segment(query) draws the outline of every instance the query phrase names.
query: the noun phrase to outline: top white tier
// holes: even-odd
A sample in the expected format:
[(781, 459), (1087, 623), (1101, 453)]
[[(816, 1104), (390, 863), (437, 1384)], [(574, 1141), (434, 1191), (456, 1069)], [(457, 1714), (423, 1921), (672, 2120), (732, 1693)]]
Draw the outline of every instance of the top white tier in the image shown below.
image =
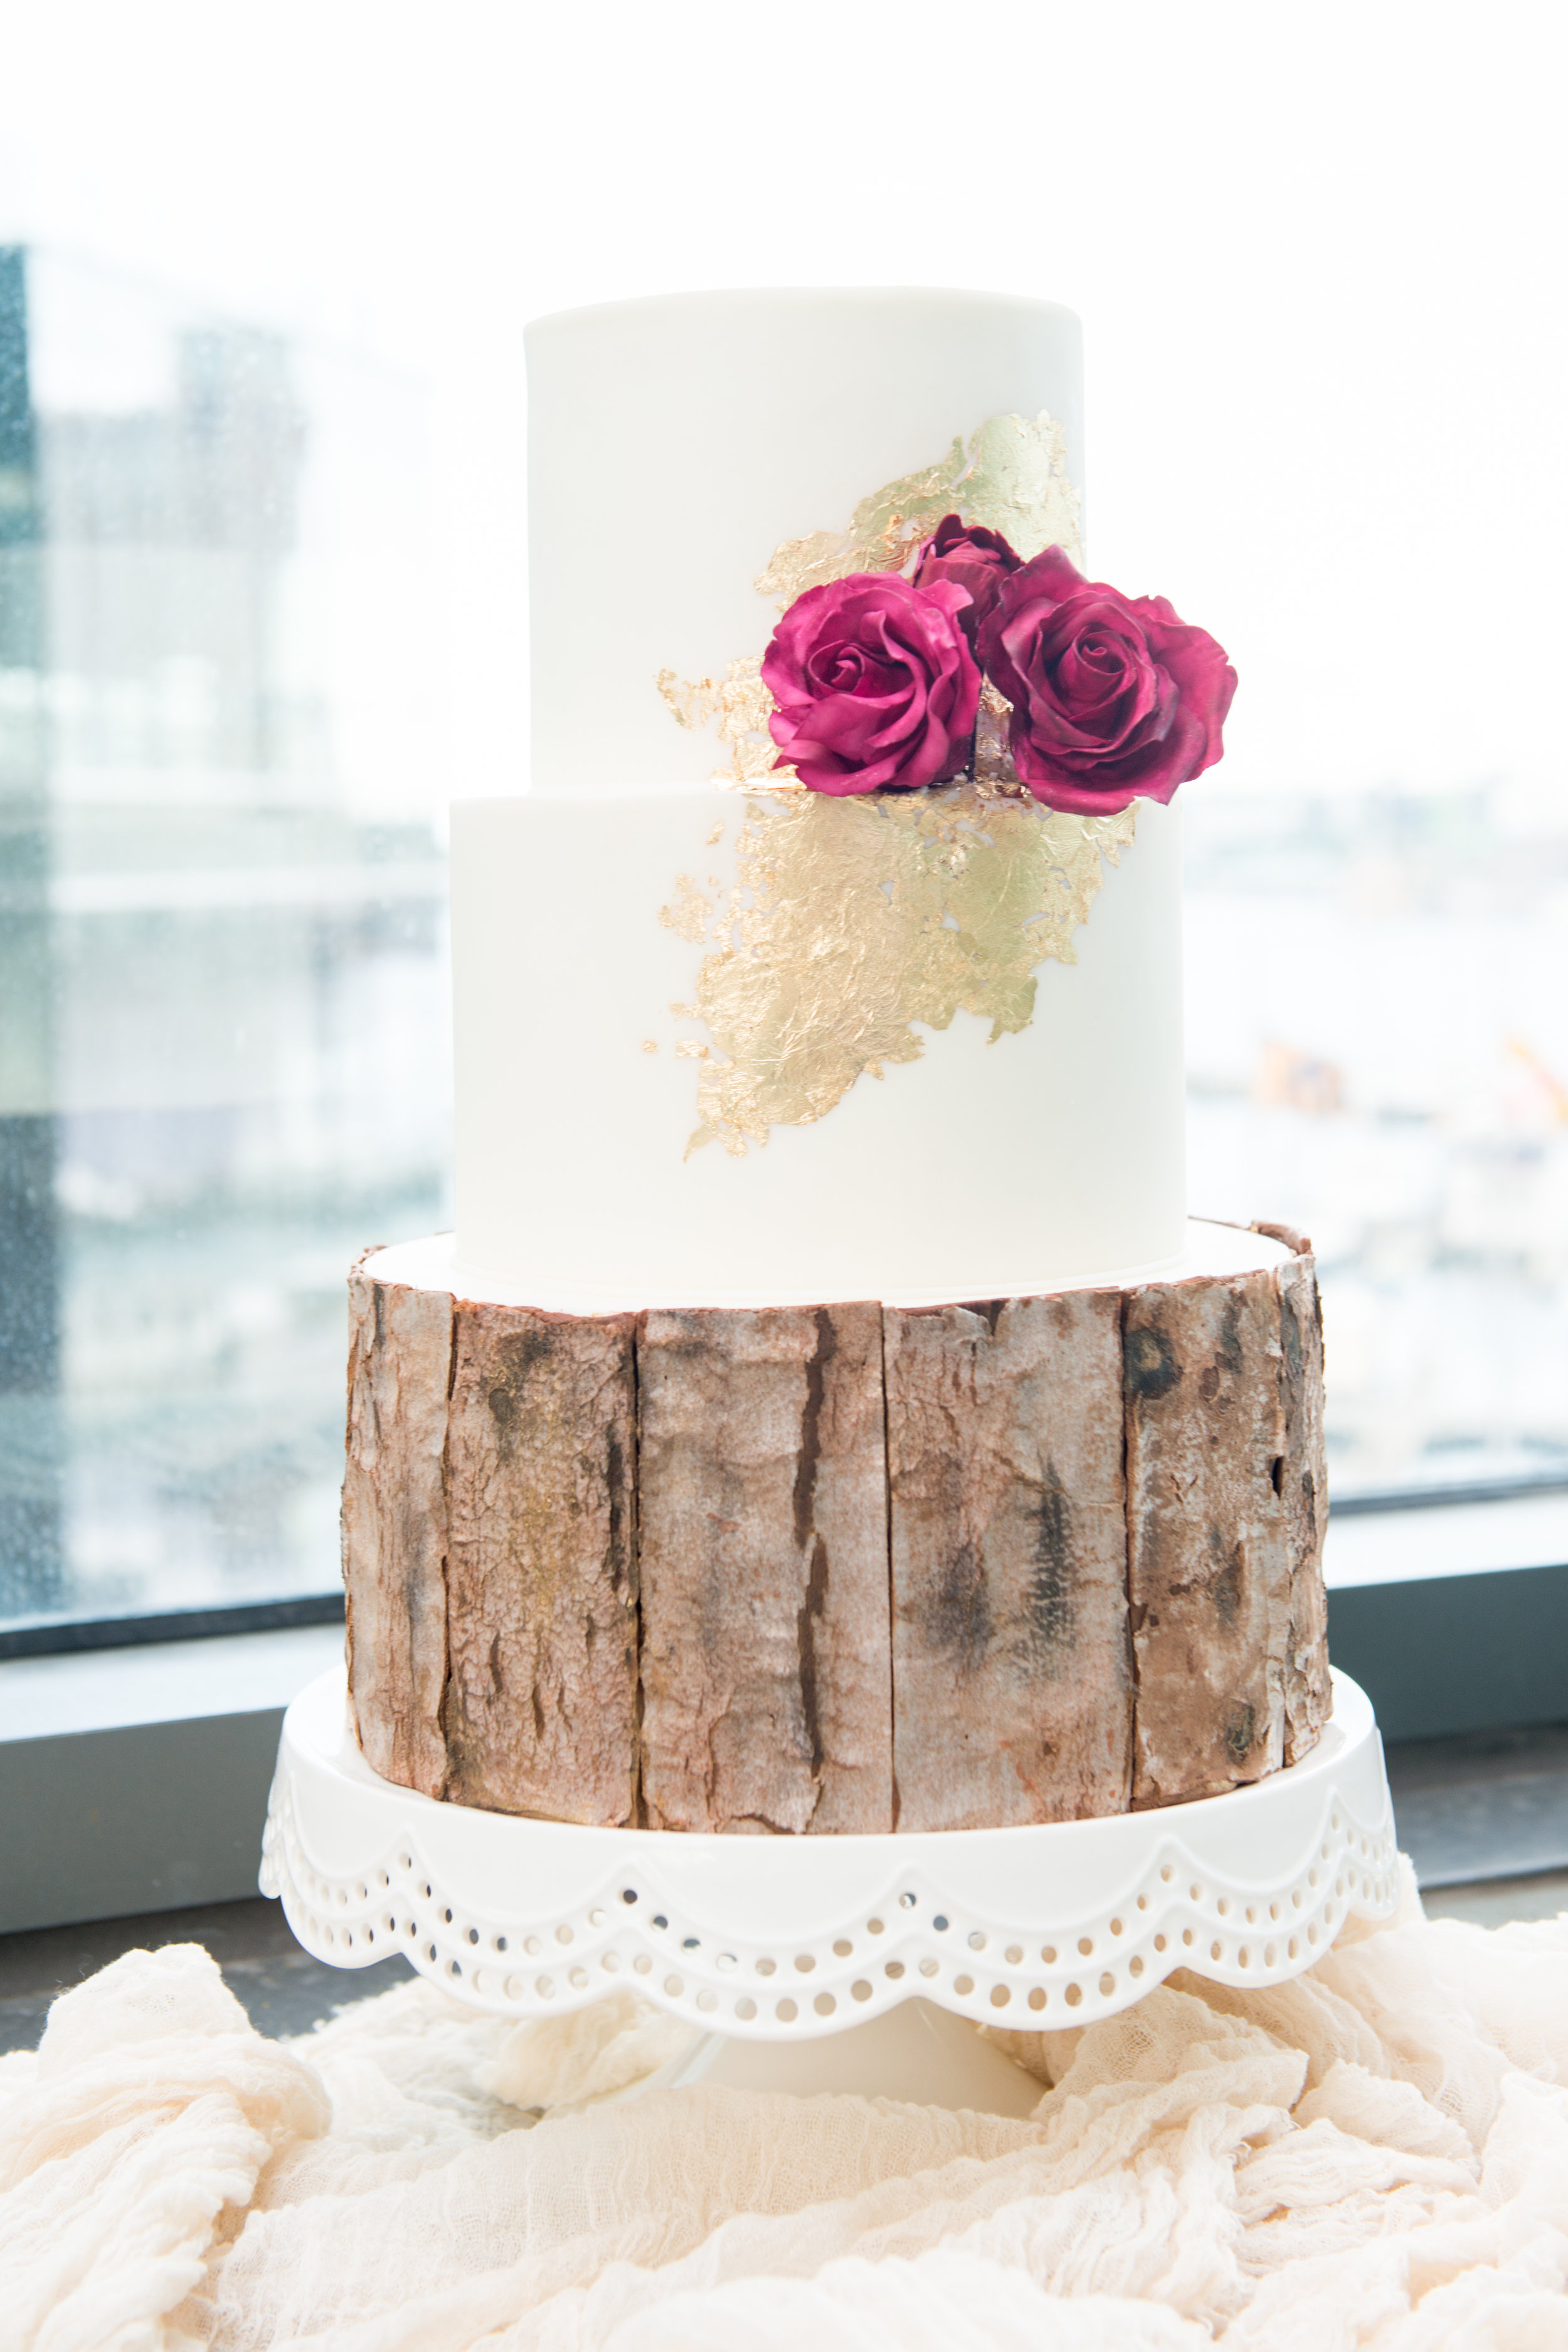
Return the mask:
[(1082, 491), (1082, 338), (1076, 316), (1055, 304), (953, 290), (848, 289), (699, 293), (586, 309), (550, 316), (528, 327), (532, 788), (548, 792), (669, 789), (707, 782), (715, 763), (711, 739), (675, 726), (655, 684), (666, 667), (686, 679), (722, 676), (730, 660), (766, 645), (778, 612), (752, 584), (781, 541), (843, 525), (869, 489), (931, 463), (989, 416), (1047, 411), (1066, 428), (1068, 474)]

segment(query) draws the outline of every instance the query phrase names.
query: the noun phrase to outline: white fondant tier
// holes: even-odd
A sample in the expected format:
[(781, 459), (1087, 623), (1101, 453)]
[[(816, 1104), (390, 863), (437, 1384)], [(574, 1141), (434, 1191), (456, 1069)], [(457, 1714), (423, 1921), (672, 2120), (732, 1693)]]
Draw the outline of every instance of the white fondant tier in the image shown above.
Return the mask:
[(699, 1119), (699, 1063), (676, 1052), (691, 1029), (670, 1008), (694, 1003), (706, 949), (659, 923), (681, 875), (726, 884), (745, 796), (709, 791), (576, 802), (551, 797), (467, 802), (453, 807), (452, 874), (456, 1063), (457, 1287), (562, 1310), (805, 1304), (872, 1297), (902, 1304), (1042, 1293), (1067, 1286), (1163, 1274), (1184, 1246), (1178, 813), (1139, 803), (1135, 832), (1072, 938), (1077, 962), (1042, 961), (1031, 1025), (992, 1040), (988, 1020), (960, 1009), (943, 1031), (919, 1027), (921, 1058), (865, 1075), (811, 1124), (782, 1124), (737, 1159), (717, 1139), (687, 1152)]
[(557, 791), (704, 783), (716, 765), (713, 739), (678, 728), (655, 689), (658, 672), (722, 678), (731, 661), (763, 652), (777, 619), (777, 606), (752, 584), (782, 541), (847, 526), (858, 503), (887, 484), (934, 464), (994, 415), (1048, 414), (1066, 428), (1068, 475), (1082, 491), (1082, 332), (1075, 315), (1053, 304), (970, 292), (890, 289), (692, 293), (574, 310), (535, 320), (527, 330), (533, 787)]

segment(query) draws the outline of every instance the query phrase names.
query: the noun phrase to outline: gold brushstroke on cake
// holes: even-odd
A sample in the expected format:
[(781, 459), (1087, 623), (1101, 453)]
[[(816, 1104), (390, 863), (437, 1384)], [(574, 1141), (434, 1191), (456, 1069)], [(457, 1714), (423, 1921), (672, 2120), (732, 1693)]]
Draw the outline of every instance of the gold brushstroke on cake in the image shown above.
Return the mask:
[[(889, 484), (860, 502), (845, 530), (819, 530), (779, 545), (753, 585), (784, 609), (805, 590), (853, 573), (903, 571), (944, 515), (956, 510), (965, 523), (999, 530), (1025, 560), (1057, 543), (1081, 567), (1080, 498), (1067, 471), (1065, 426), (1044, 411), (1032, 421), (1014, 413), (987, 419), (967, 441), (957, 436), (943, 459)], [(715, 771), (710, 781), (734, 788), (793, 786), (795, 771), (778, 765), (767, 722), (776, 705), (761, 677), (761, 656), (733, 659), (722, 679), (681, 680), (671, 667), (658, 671), (656, 688), (680, 726), (699, 732), (712, 725), (729, 750), (728, 764)], [(994, 783), (1014, 779), (1005, 740), (1006, 704), (988, 688), (1003, 720), (977, 747), (977, 774)]]
[(771, 786), (792, 782), (795, 770), (775, 765), (777, 754), (768, 729), (768, 718), (776, 707), (760, 675), (762, 656), (731, 660), (723, 680), (681, 681), (671, 668), (661, 669), (655, 679), (659, 694), (680, 725), (696, 731), (716, 722), (718, 735), (730, 748), (730, 764), (713, 772), (710, 781), (733, 787), (765, 782)]
[(725, 903), (712, 908), (684, 876), (660, 920), (689, 939), (688, 919), (701, 907), (703, 956), (695, 1005), (670, 1008), (704, 1024), (708, 1044), (684, 1039), (676, 1053), (704, 1058), (698, 1080), (699, 1121), (687, 1152), (716, 1139), (734, 1157), (766, 1142), (773, 1126), (811, 1124), (833, 1108), (862, 1075), (920, 1058), (923, 1049), (912, 1024), (944, 1030), (962, 1009), (991, 1022), (990, 1043), (1030, 1024), (1042, 961), (1076, 961), (1073, 935), (1134, 832), (1134, 808), (1100, 818), (1042, 810), (1034, 803), (964, 782), (952, 788), (839, 798), (795, 790), (749, 800), (736, 845), (737, 880)]
[(692, 944), (700, 944), (704, 940), (708, 921), (712, 910), (690, 875), (681, 874), (677, 877), (675, 900), (660, 909), (659, 919), (661, 924)]
[[(737, 884), (715, 904), (684, 874), (659, 920), (690, 943), (706, 947), (695, 1004), (669, 1010), (706, 1027), (708, 1041), (681, 1039), (676, 1054), (699, 1061), (699, 1124), (688, 1151), (717, 1139), (737, 1157), (780, 1124), (810, 1124), (833, 1107), (861, 1075), (921, 1057), (914, 1023), (942, 1030), (961, 1009), (991, 1021), (991, 1043), (1030, 1024), (1040, 962), (1076, 960), (1071, 938), (1135, 828), (1132, 809), (1098, 819), (1041, 810), (1018, 783), (1007, 746), (1008, 703), (987, 683), (981, 691), (973, 778), (943, 789), (838, 798), (803, 791), (792, 769), (777, 766), (760, 656), (731, 660), (722, 679), (682, 680), (668, 667), (658, 672), (657, 688), (679, 725), (698, 731), (713, 726), (730, 755), (712, 781), (752, 792), (736, 845)], [(785, 609), (802, 592), (855, 572), (903, 572), (945, 513), (1003, 533), (1025, 560), (1057, 543), (1080, 565), (1079, 498), (1067, 472), (1065, 428), (1047, 414), (995, 415), (931, 466), (888, 484), (859, 503), (845, 530), (817, 531), (778, 547), (754, 585)]]
[(779, 546), (754, 585), (785, 607), (806, 589), (854, 572), (900, 571), (946, 513), (957, 510), (965, 523), (999, 530), (1025, 560), (1058, 543), (1081, 565), (1080, 499), (1067, 472), (1065, 428), (1044, 411), (1032, 422), (1014, 414), (990, 418), (966, 443), (956, 437), (944, 459), (893, 482), (859, 502), (845, 532), (818, 531)]

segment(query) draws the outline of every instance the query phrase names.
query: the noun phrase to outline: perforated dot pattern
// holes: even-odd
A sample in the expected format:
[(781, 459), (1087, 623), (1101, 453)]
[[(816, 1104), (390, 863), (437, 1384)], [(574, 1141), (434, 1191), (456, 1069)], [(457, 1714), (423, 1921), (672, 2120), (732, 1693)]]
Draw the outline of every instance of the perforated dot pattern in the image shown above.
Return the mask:
[(1330, 1800), (1310, 1856), (1286, 1884), (1260, 1892), (1192, 1865), (1173, 1832), (1138, 1885), (1123, 1888), (1103, 1916), (1066, 1918), (1046, 1928), (1008, 1918), (973, 1916), (924, 1870), (898, 1870), (897, 1839), (875, 1842), (886, 1858), (875, 1896), (813, 1937), (762, 1942), (686, 1917), (642, 1858), (607, 1869), (600, 1892), (565, 1916), (484, 1916), (448, 1899), (412, 1836), (397, 1843), (370, 1874), (334, 1877), (313, 1867), (300, 1837), (288, 1775), (280, 1770), (268, 1822), (262, 1877), (263, 1891), (280, 1895), (300, 1942), (323, 1961), (360, 1968), (401, 1950), (420, 1973), (475, 2007), (531, 2018), (584, 2006), (627, 1979), (655, 2003), (699, 2026), (756, 2040), (815, 2034), (879, 2013), (916, 1990), (979, 2022), (1084, 2025), (1130, 2004), (1180, 1966), (1231, 1986), (1276, 1984), (1301, 1972), (1327, 1949), (1349, 1913), (1385, 1916), (1397, 1900), (1393, 1817), (1370, 1829), (1353, 1819), (1342, 1799)]

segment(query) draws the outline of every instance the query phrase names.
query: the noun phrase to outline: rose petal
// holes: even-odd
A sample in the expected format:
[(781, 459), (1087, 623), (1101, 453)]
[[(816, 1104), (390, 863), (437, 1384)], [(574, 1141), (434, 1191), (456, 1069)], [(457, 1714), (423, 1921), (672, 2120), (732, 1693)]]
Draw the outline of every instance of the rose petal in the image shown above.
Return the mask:
[(777, 707), (768, 724), (782, 757), (810, 788), (839, 793), (914, 786), (945, 780), (963, 767), (973, 725), (981, 679), (959, 622), (973, 600), (960, 583), (938, 580), (923, 591), (894, 575), (859, 574), (805, 592), (781, 619), (761, 672)]
[(1237, 683), (1223, 650), (1208, 634), (1183, 623), (1163, 598), (1127, 599), (1104, 583), (1085, 582), (1060, 550), (1051, 549), (1008, 576), (978, 635), (982, 667), (1012, 707), (1009, 733), (1015, 765), (1032, 793), (1053, 806), (1088, 811), (1120, 808), (1138, 794), (1163, 800), (1221, 755), (1223, 725)]

